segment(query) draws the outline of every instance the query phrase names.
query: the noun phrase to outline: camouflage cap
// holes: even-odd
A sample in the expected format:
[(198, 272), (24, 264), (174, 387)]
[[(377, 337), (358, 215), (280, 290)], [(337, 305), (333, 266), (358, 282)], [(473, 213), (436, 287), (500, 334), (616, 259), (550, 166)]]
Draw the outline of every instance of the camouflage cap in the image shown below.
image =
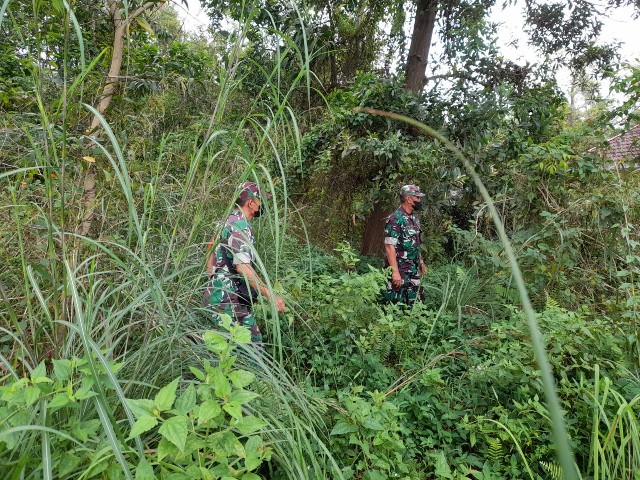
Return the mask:
[(265, 194), (267, 199), (272, 195), (266, 192), (264, 194), (255, 182), (243, 182), (238, 188), (239, 192), (238, 194), (238, 198), (241, 199), (255, 198), (262, 199)]
[(411, 184), (407, 185), (405, 185), (401, 187), (400, 191), (400, 195), (404, 197), (409, 195), (419, 197), (423, 197), (426, 195), (422, 193), (421, 193), (420, 189), (418, 186)]

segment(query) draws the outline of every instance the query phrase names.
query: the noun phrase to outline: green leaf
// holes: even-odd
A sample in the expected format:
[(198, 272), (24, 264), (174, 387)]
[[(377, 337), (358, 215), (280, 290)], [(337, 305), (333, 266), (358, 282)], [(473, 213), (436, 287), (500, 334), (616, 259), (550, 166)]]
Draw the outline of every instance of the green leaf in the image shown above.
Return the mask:
[(389, 477), (383, 475), (377, 470), (367, 470), (364, 475), (364, 479), (369, 480), (385, 480)]
[(29, 406), (36, 402), (39, 399), (41, 392), (39, 388), (33, 386), (29, 386), (24, 389), (23, 393), (24, 397), (24, 402), (26, 406)]
[(188, 388), (182, 393), (176, 402), (175, 408), (180, 414), (185, 415), (189, 413), (196, 405), (196, 391), (194, 385), (190, 384)]
[(36, 379), (44, 377), (46, 377), (46, 366), (44, 360), (37, 366), (37, 367), (32, 370), (30, 377), (33, 383), (36, 383)]
[(156, 478), (154, 474), (152, 466), (147, 462), (145, 458), (142, 458), (136, 468), (135, 473), (135, 480), (155, 480)]
[(129, 435), (128, 439), (133, 438), (154, 428), (158, 423), (157, 417), (146, 415), (140, 417), (133, 426)]
[(126, 399), (126, 402), (135, 417), (138, 418), (149, 415), (153, 416), (153, 411), (154, 405), (152, 400), (148, 399)]
[(178, 448), (183, 453), (188, 433), (187, 424), (187, 418), (183, 416), (176, 416), (164, 421), (159, 430), (159, 433)]
[(257, 468), (262, 464), (263, 460), (263, 455), (262, 451), (264, 447), (264, 443), (261, 437), (257, 436), (251, 436), (244, 446), (245, 452), (245, 467), (249, 470), (253, 470)]
[(190, 365), (189, 369), (194, 376), (199, 380), (203, 383), (206, 379), (205, 374), (200, 370), (194, 367), (191, 367)]
[(252, 383), (255, 379), (255, 375), (251, 372), (243, 370), (237, 370), (230, 372), (228, 376), (231, 381), (236, 388), (243, 388), (247, 386)]
[(232, 392), (229, 396), (229, 402), (235, 402), (242, 405), (247, 404), (259, 396), (259, 394), (245, 390), (240, 389)]
[(206, 331), (203, 337), (205, 343), (208, 348), (212, 351), (219, 354), (228, 351), (230, 348), (226, 338), (220, 334), (212, 331)]
[(157, 454), (158, 458), (158, 462), (163, 461), (161, 460), (168, 456), (171, 457), (176, 457), (180, 452), (175, 445), (165, 438), (161, 438), (161, 439), (158, 445), (158, 449)]
[(193, 478), (202, 478), (202, 480), (215, 480), (214, 476), (207, 468), (203, 467), (198, 467), (198, 471), (194, 474)]
[(154, 400), (154, 404), (157, 409), (162, 412), (171, 409), (176, 398), (176, 392), (179, 380), (179, 377), (164, 387), (159, 391)]
[(229, 468), (229, 467), (226, 463), (222, 463), (218, 465), (217, 465), (211, 469), (211, 472), (216, 476), (221, 478), (221, 480), (225, 478), (232, 478), (233, 473)]
[(84, 377), (81, 383), (81, 387), (74, 393), (74, 397), (78, 400), (84, 400), (92, 397), (97, 394), (91, 390), (95, 382), (92, 377)]
[(353, 433), (357, 431), (357, 428), (353, 425), (349, 424), (344, 421), (340, 420), (342, 421), (338, 421), (330, 433), (330, 435), (340, 435), (348, 433)]
[(229, 396), (231, 392), (231, 386), (227, 378), (219, 367), (212, 370), (210, 377), (211, 383), (214, 388), (215, 395), (220, 398), (224, 398)]
[(72, 364), (70, 360), (66, 359), (53, 359), (52, 361), (54, 368), (54, 372), (56, 379), (65, 381), (70, 379), (72, 372)]
[(256, 435), (250, 437), (247, 441), (245, 445), (245, 452), (249, 453), (252, 452), (258, 454), (260, 450), (264, 448), (264, 441), (260, 436)]
[(363, 426), (366, 428), (379, 431), (384, 430), (384, 428), (377, 420), (368, 417), (363, 420)]
[(70, 403), (70, 399), (67, 393), (59, 393), (54, 396), (52, 400), (48, 403), (47, 407), (52, 410), (63, 407)]
[(240, 404), (234, 403), (228, 403), (223, 406), (223, 409), (230, 415), (234, 418), (239, 419), (242, 417), (242, 408)]
[(36, 377), (33, 379), (33, 383), (35, 384), (46, 383), (54, 383), (53, 380), (45, 376), (39, 376), (41, 377)]
[(68, 478), (71, 476), (69, 474), (80, 464), (81, 458), (69, 452), (63, 452), (61, 455), (60, 460), (57, 466), (57, 478)]
[(6, 444), (6, 449), (10, 451), (14, 449), (16, 445), (18, 437), (18, 433), (8, 432), (4, 431), (6, 432), (0, 432), (0, 442), (5, 442)]
[(452, 479), (453, 477), (450, 467), (446, 459), (444, 452), (440, 451), (436, 458), (435, 475), (443, 478)]
[(205, 423), (211, 419), (217, 417), (222, 411), (221, 407), (216, 400), (211, 399), (204, 402), (200, 405), (198, 415), (198, 423), (200, 424)]
[(71, 433), (81, 441), (83, 442), (87, 442), (90, 436), (95, 436), (102, 422), (98, 419), (94, 419), (92, 420), (84, 421), (74, 425), (71, 430)]
[(230, 335), (230, 340), (235, 343), (240, 345), (247, 344), (251, 343), (251, 333), (249, 329), (243, 326), (235, 326), (231, 328)]
[(240, 419), (234, 426), (234, 428), (244, 435), (247, 435), (256, 432), (268, 424), (264, 421), (254, 416), (245, 416)]
[(255, 474), (250, 472), (251, 473), (245, 473), (241, 478), (241, 480), (263, 480), (259, 476)]

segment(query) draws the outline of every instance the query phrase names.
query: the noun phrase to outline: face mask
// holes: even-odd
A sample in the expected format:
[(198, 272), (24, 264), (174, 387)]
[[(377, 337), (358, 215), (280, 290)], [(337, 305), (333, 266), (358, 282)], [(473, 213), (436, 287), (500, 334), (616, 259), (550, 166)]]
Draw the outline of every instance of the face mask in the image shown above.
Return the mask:
[(413, 209), (416, 211), (418, 211), (422, 210), (423, 206), (423, 202), (421, 201), (417, 202), (416, 201), (413, 205)]
[(254, 213), (254, 217), (252, 218), (259, 218), (264, 212), (264, 210), (263, 205), (260, 205), (259, 210)]

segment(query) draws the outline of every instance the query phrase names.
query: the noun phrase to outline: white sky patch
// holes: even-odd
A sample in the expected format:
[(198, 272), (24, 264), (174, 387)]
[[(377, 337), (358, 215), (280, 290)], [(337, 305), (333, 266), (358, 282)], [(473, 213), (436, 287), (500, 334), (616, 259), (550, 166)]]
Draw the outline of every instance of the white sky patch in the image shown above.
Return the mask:
[(183, 5), (182, 0), (174, 0), (173, 5), (177, 12), (179, 17), (183, 22), (184, 29), (191, 32), (197, 32), (202, 29), (206, 29), (210, 25), (210, 20), (201, 6), (200, 0), (187, 0), (187, 7)]

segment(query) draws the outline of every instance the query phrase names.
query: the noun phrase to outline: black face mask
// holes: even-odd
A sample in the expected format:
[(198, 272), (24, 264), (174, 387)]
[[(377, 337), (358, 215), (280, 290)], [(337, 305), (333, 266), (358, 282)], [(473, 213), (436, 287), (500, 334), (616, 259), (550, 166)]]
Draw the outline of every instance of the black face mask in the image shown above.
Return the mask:
[(259, 218), (264, 212), (264, 210), (263, 205), (260, 205), (259, 210), (254, 213), (254, 217), (252, 218)]
[(415, 211), (419, 211), (422, 210), (423, 206), (423, 204), (422, 200), (418, 202), (416, 202), (413, 204), (413, 208)]

